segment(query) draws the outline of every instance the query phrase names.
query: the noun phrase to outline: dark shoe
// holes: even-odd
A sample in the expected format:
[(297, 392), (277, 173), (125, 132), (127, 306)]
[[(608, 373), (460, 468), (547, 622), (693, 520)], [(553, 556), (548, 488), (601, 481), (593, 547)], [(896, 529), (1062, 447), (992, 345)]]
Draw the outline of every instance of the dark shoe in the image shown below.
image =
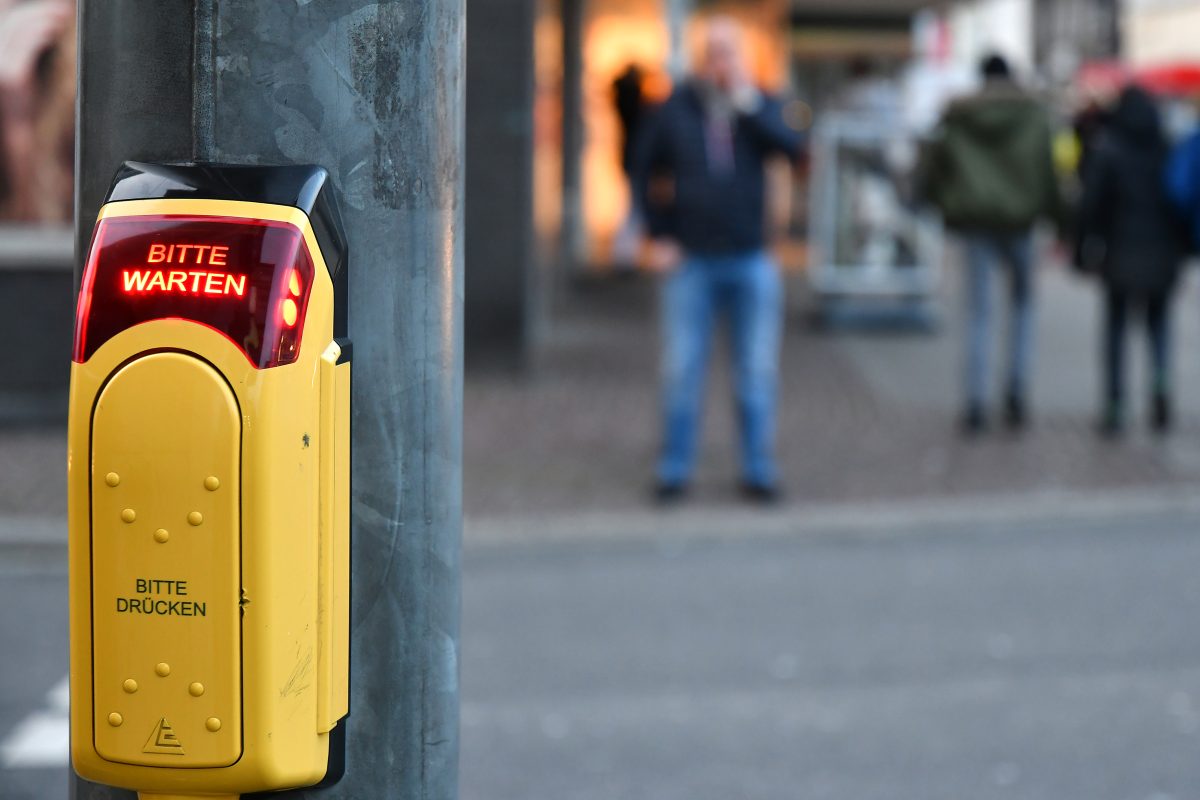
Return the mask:
[(1023, 396), (1017, 393), (1009, 393), (1005, 399), (1005, 422), (1009, 429), (1016, 431), (1022, 430), (1028, 425), (1028, 417), (1027, 408)]
[(1152, 417), (1151, 422), (1153, 431), (1160, 434), (1167, 433), (1171, 428), (1173, 420), (1173, 412), (1169, 396), (1164, 393), (1157, 393), (1153, 396), (1152, 405)]
[(743, 497), (752, 502), (764, 505), (776, 504), (781, 498), (781, 492), (778, 486), (773, 484), (764, 484), (747, 481), (742, 483), (741, 490)]
[(661, 505), (671, 505), (682, 501), (686, 496), (688, 492), (688, 487), (686, 483), (680, 482), (659, 482), (654, 489), (654, 497), (657, 503)]
[(969, 436), (974, 436), (980, 434), (986, 430), (987, 424), (986, 415), (981, 405), (975, 404), (970, 404), (967, 408), (962, 418), (961, 427), (963, 434)]

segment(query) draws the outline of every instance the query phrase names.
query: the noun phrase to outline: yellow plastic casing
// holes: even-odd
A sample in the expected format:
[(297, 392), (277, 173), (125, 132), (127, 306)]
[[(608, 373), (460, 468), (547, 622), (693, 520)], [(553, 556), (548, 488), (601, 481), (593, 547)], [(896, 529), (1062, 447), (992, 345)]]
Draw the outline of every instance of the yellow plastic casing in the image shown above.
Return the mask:
[(101, 209), (100, 218), (164, 215), (237, 217), (290, 223), (302, 232), (315, 269), (298, 356), (292, 364), (257, 370), (229, 338), (203, 325), (175, 318), (151, 321), (126, 329), (103, 344), (85, 363), (72, 364), (68, 448), (72, 761), (77, 772), (88, 780), (138, 791), (144, 796), (224, 796), (313, 785), (327, 773), (330, 732), (348, 712), (349, 604), (349, 366), (333, 339), (334, 287), (306, 214), (292, 207), (231, 201), (166, 199), (114, 202)]

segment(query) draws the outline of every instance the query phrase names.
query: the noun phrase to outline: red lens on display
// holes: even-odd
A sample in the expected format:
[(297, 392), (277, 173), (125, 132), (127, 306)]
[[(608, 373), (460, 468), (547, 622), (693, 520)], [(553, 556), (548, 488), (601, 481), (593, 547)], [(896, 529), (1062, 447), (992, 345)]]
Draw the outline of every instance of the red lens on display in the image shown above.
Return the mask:
[(97, 226), (82, 283), (76, 321), (74, 360), (82, 364), (113, 336), (136, 325), (157, 319), (183, 319), (205, 325), (227, 336), (258, 369), (290, 364), (296, 360), (314, 273), (314, 265), (300, 230), (288, 223), (250, 219), (170, 215), (103, 219)]

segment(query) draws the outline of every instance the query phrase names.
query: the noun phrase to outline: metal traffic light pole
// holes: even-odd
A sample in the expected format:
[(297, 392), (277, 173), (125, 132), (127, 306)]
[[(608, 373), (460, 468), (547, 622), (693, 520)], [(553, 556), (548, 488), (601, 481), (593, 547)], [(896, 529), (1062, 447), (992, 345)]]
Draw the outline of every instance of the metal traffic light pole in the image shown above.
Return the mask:
[[(80, 89), (77, 149), (77, 227), (80, 257), (86, 249), (96, 212), (117, 166), (124, 160), (159, 161), (195, 160), (250, 164), (315, 163), (329, 169), (339, 197), (350, 248), (349, 327), (354, 344), (352, 669), (345, 778), (331, 788), (289, 791), (272, 797), (320, 800), (379, 798), (456, 799), (458, 746), (458, 646), (461, 509), (461, 263), (464, 5), (462, 0), (328, 0), (273, 4), (244, 0), (80, 0)], [(80, 800), (130, 800), (133, 794), (72, 777), (71, 796)]]

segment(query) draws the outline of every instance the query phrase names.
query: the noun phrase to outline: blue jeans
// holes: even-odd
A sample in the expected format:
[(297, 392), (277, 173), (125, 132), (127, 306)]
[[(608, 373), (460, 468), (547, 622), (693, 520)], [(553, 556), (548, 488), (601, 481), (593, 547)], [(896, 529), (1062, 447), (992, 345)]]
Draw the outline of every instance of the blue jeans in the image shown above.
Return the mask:
[(966, 376), (967, 403), (981, 406), (986, 403), (989, 392), (990, 357), (992, 338), (992, 271), (999, 263), (1007, 268), (1010, 302), (1007, 392), (1023, 397), (1027, 391), (1032, 357), (1033, 335), (1033, 304), (1032, 277), (1033, 245), (1031, 232), (1010, 234), (973, 233), (966, 236), (968, 337)]
[(696, 456), (699, 424), (713, 329), (719, 315), (727, 319), (735, 376), (735, 392), (740, 429), (743, 480), (757, 485), (774, 486), (779, 478), (774, 458), (775, 419), (783, 311), (781, 278), (771, 256), (762, 251), (728, 256), (689, 256), (667, 280), (662, 294), (664, 439), (657, 474), (662, 483), (685, 483), (690, 479)]

